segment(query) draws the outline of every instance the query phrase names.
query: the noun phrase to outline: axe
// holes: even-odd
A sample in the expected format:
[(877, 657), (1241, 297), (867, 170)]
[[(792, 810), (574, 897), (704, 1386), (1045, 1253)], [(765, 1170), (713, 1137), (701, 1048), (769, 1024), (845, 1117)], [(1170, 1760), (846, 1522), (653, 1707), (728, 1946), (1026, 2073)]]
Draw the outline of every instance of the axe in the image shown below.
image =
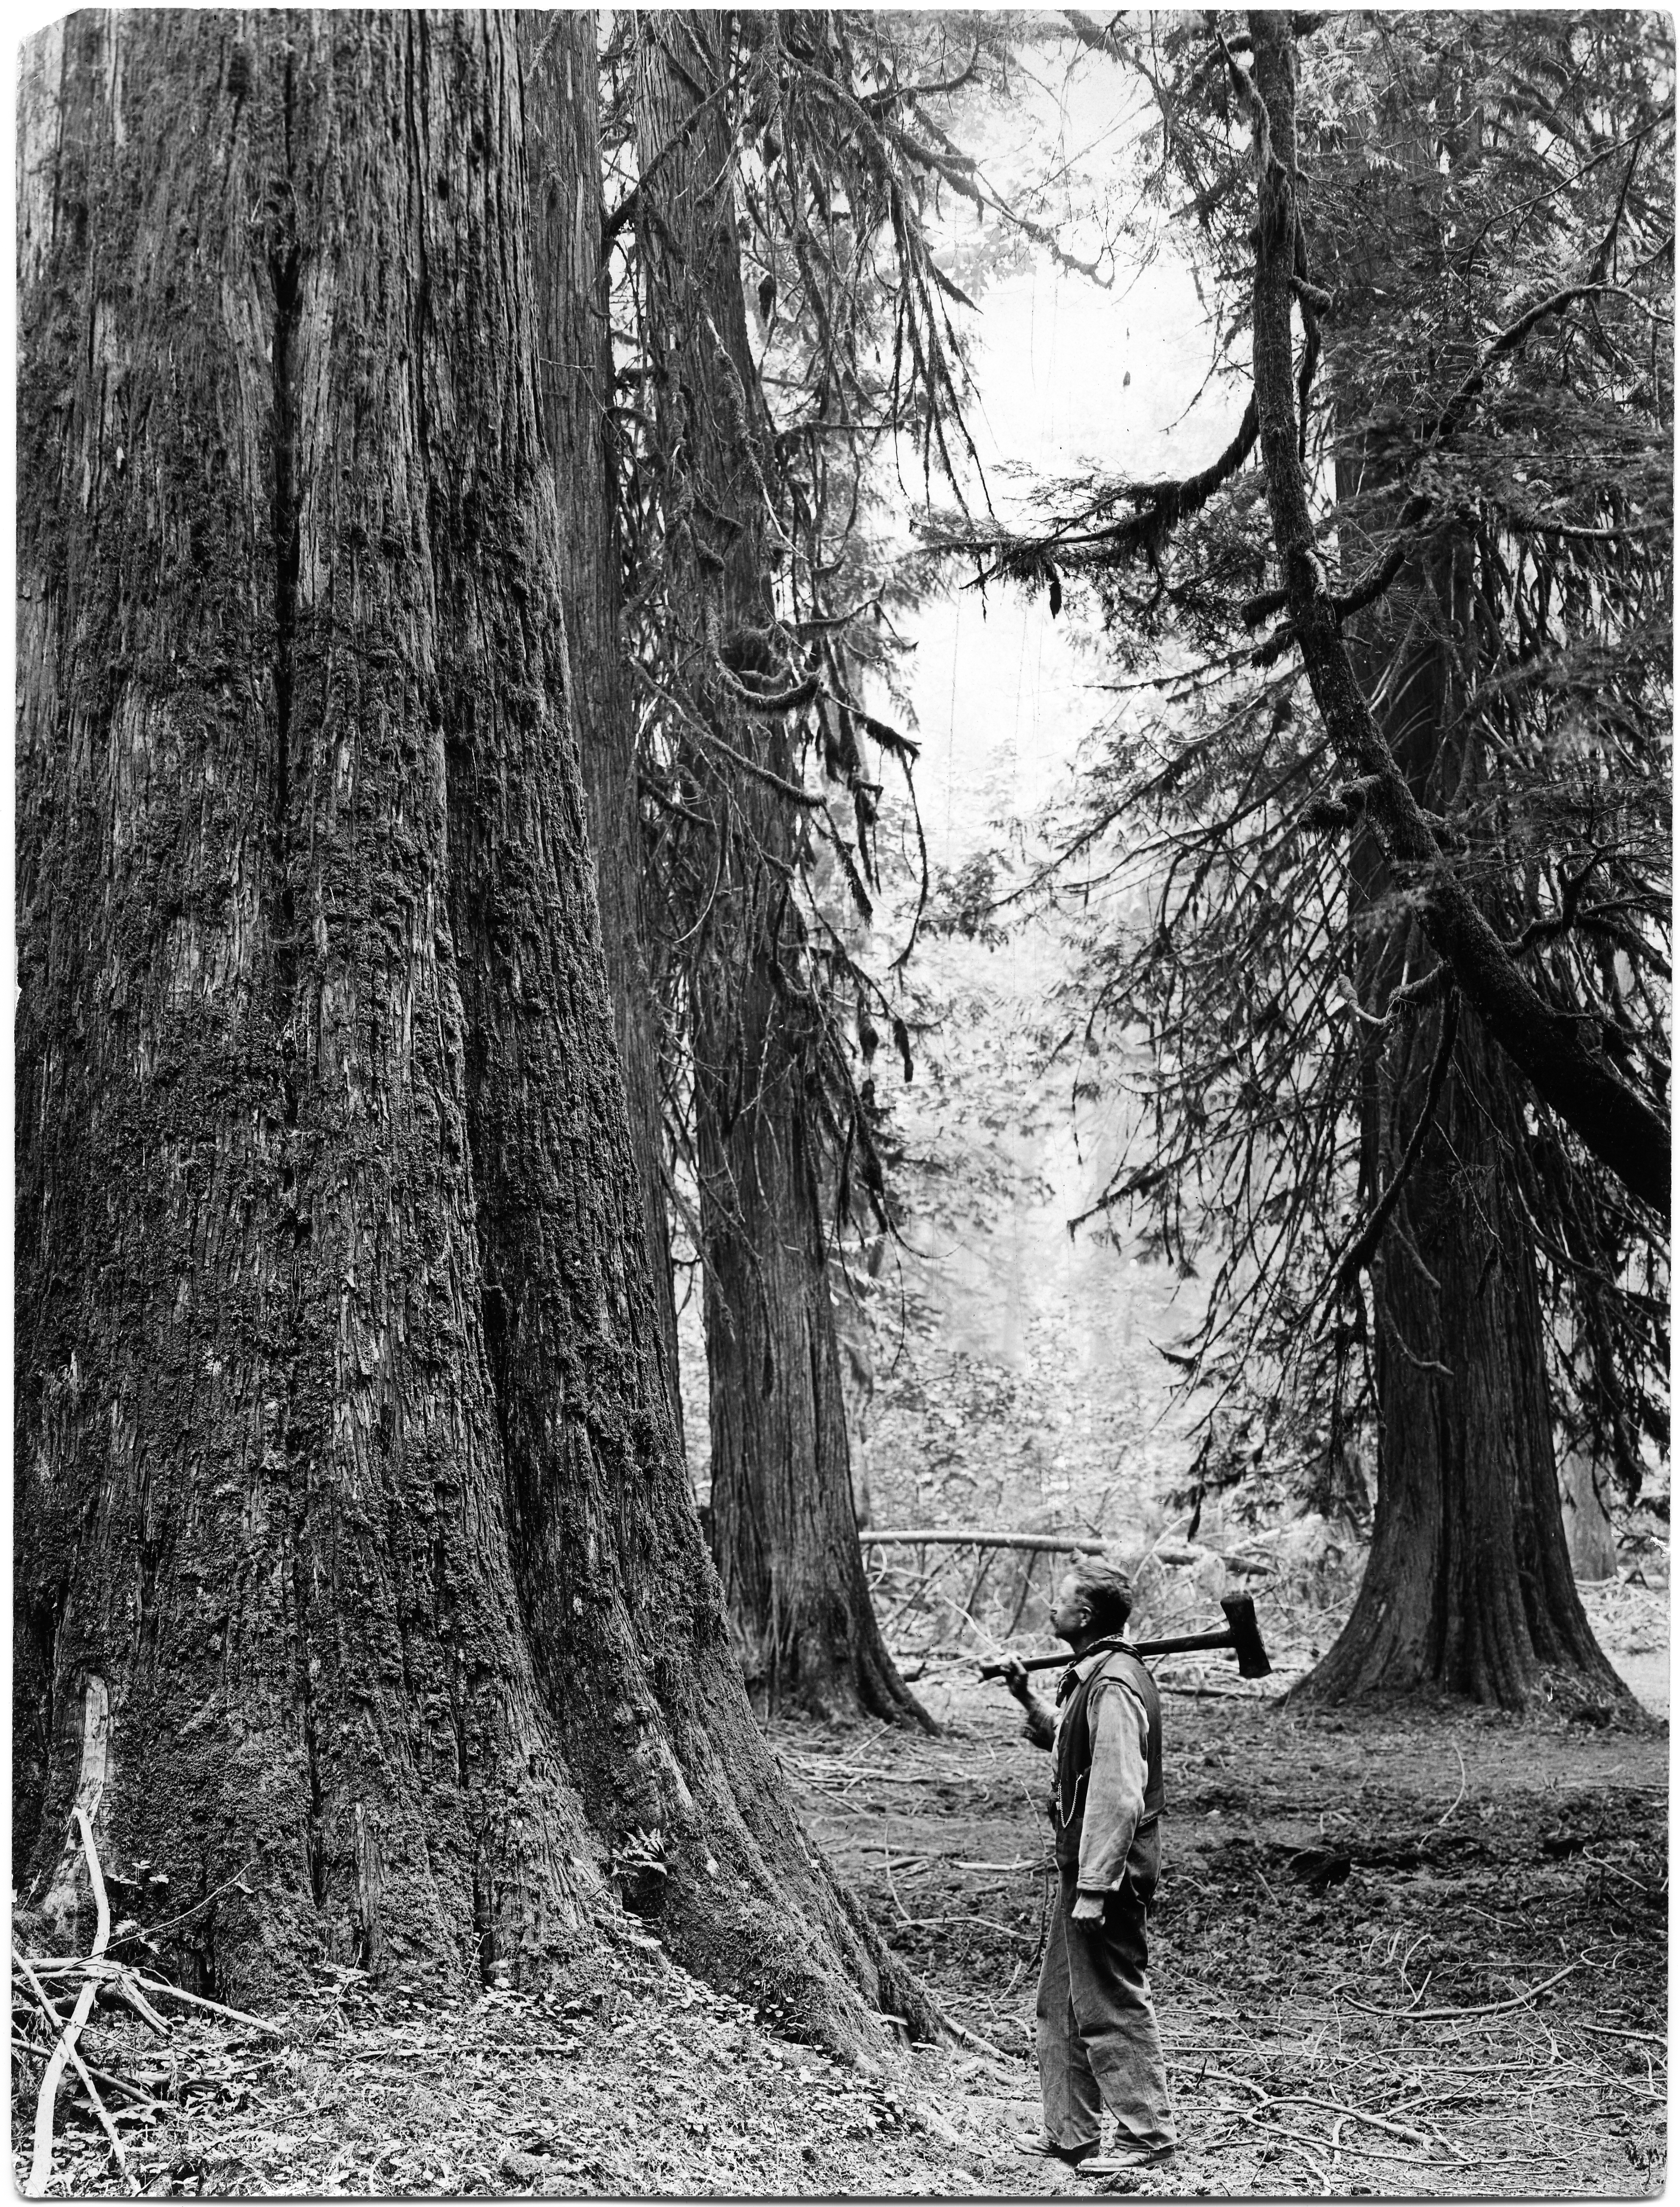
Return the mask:
[[(1220, 1605), (1228, 1620), (1226, 1630), (1184, 1636), (1129, 1644), (1129, 1652), (1142, 1658), (1187, 1652), (1231, 1648), (1237, 1655), (1239, 1673), (1242, 1678), (1257, 1678), (1269, 1675), (1272, 1668), (1264, 1648), (1252, 1599), (1247, 1596), (1224, 1597)], [(1022, 1670), (1031, 1672), (1063, 1667), (1076, 1658), (1070, 1653), (1021, 1660)], [(978, 1675), (983, 1679), (1001, 1676), (1007, 1666), (999, 1663), (982, 1664)]]

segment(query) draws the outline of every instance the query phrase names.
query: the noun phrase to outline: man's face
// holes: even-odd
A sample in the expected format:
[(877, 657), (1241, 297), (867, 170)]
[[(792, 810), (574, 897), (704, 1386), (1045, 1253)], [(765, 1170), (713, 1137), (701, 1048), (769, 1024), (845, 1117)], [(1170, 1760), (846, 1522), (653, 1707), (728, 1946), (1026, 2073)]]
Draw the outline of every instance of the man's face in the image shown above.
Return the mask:
[(1050, 1615), (1051, 1626), (1056, 1636), (1070, 1644), (1073, 1644), (1089, 1626), (1090, 1614), (1086, 1600), (1080, 1592), (1076, 1576), (1069, 1572), (1061, 1582)]

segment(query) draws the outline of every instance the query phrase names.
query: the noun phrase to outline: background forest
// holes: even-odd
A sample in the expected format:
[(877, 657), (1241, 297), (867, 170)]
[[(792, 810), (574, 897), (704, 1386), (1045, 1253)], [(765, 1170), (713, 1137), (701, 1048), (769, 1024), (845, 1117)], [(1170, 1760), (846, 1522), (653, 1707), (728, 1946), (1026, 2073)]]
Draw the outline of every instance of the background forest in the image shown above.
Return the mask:
[[(1257, 1595), (1276, 1677), (1236, 1689), (1217, 1662), (1179, 1672), (1180, 1883), (1163, 1898), (1162, 1948), (1185, 1990), (1174, 2088), (1200, 2108), (1187, 2182), (1255, 2188), (1255, 2151), (1321, 2189), (1395, 2187), (1374, 2133), (1438, 2190), (1653, 2180), (1651, 2025), (1661, 1965), (1660, 1736), (1666, 1708), (1674, 83), (1671, 24), (1634, 12), (1116, 15), (818, 11), (74, 15), (23, 47), (19, 97), (14, 1651), (15, 2100), (44, 2186), (135, 2151), (151, 2188), (994, 2188), (1021, 2070), (1041, 1845), (1013, 1738), (971, 1673), (1007, 1642), (1042, 1640), (1046, 1594), (1073, 1543), (1133, 1568), (1140, 1625), (1209, 1625), (1218, 1597)], [(1403, 2053), (1418, 2023), (1520, 2072), (1545, 1996), (1560, 2096), (1543, 2123), (1492, 2085), (1458, 2103)], [(475, 2003), (474, 2078), (505, 2042), (511, 2096), (452, 2074), (418, 2122), (437, 2001)], [(191, 2078), (220, 2097), (243, 2046), (265, 2139), (206, 2161)], [(751, 2095), (732, 2114), (703, 2080), (760, 2058), (792, 2072), (770, 2144)], [(1304, 2061), (1328, 2129), (1280, 2126)], [(1233, 2023), (1278, 2038), (1209, 2084)], [(193, 2037), (187, 2088), (135, 2035)], [(95, 2130), (54, 2147), (60, 2078)], [(371, 2051), (364, 2106), (323, 2045)], [(1404, 1880), (1443, 1888), (1412, 1937)], [(621, 2089), (657, 2102), (613, 2142)]]
[[(1285, 1056), (1179, 1058), (1190, 1037), (1144, 948), (1157, 918), (1196, 937), (1181, 987), (1217, 998), (1220, 1038), (1233, 1035), (1229, 983), (1248, 957), (1312, 954), (1267, 923), (1264, 910), (1318, 914), (1318, 970), (1300, 1015), (1311, 1032), (1355, 984), (1322, 930), (1346, 884), (1276, 798), (1222, 822), (1205, 774), (1184, 803), (1185, 762), (1205, 759), (1216, 715), (1289, 714), (1292, 682), (1232, 679), (1243, 653), (1211, 659), (1209, 563), (1231, 560), (1228, 535), (1151, 570), (1150, 619), (1102, 592), (1113, 554), (1080, 521), (1128, 484), (1168, 481), (1215, 444), (1242, 380), (1243, 299), (1214, 285), (1229, 266), (1210, 210), (1173, 192), (1214, 164), (1217, 133), (1199, 132), (1151, 68), (1080, 23), (1018, 46), (1007, 100), (963, 95), (962, 122), (1005, 193), (1028, 179), (1014, 220), (952, 194), (930, 224), (979, 308), (963, 326), (974, 374), (974, 458), (962, 487), (1016, 517), (1053, 515), (1049, 533), (1017, 545), (1030, 595), (946, 562), (943, 589), (918, 608), (894, 676), (923, 738), (913, 828), (889, 785), (882, 800), (884, 897), (865, 934), (883, 962), (914, 935), (896, 997), (918, 1038), (920, 1086), (890, 1084), (898, 1242), (838, 1278), (856, 1480), (878, 1525), (1062, 1526), (1115, 1538), (1135, 1556), (1168, 1531), (1297, 1523), (1291, 1546), (1317, 1552), (1348, 1598), (1364, 1563), (1376, 1482), (1379, 1398), (1363, 1308), (1324, 1325), (1309, 1359), (1285, 1342), (1364, 1181), (1347, 1059), (1333, 1046), (1271, 1165), (1271, 1218), (1233, 1193), (1232, 1159), (1254, 1160), (1256, 1098), (1274, 1111)], [(1366, 380), (1431, 324), (1417, 278), (1471, 218), (1533, 226), (1537, 271), (1555, 245), (1566, 171), (1519, 129), (1504, 147), (1478, 103), (1534, 32), (1516, 24), (1471, 46), (1338, 25), (1324, 74), (1326, 142), (1365, 134), (1336, 179), (1354, 222), (1412, 158), (1408, 139), (1455, 99), (1481, 135), (1465, 182), (1442, 146), (1414, 246), (1330, 355)], [(1584, 1324), (1564, 1265), (1543, 1289), (1566, 1526), (1581, 1577), (1599, 1581), (1662, 1555), (1667, 1490), (1660, 1307), (1605, 1249)], [(1496, 694), (1518, 681), (1563, 695), (1603, 640), (1536, 652), (1532, 624)], [(704, 1403), (703, 1334), (689, 1301), (685, 1391)], [(1510, 215), (1498, 206), (1508, 164), (1543, 186)], [(1650, 852), (1665, 864), (1662, 778), (1650, 787)], [(1018, 1571), (1003, 1570), (990, 1599), (1015, 1618)], [(1546, 418), (1555, 406), (1538, 363), (1528, 399)], [(1176, 33), (1151, 25), (1156, 62), (1169, 68)], [(1338, 430), (1327, 412), (1317, 464), (1332, 465)], [(1230, 884), (1246, 866), (1269, 877), (1257, 898)], [(1063, 246), (1032, 234), (1047, 213), (1061, 218)], [(1528, 480), (1522, 432), (1500, 461)], [(1251, 780), (1264, 751), (1223, 762)], [(1174, 871), (1199, 867), (1176, 911)], [(706, 1438), (690, 1447), (704, 1494)], [(1303, 1029), (1276, 1023), (1285, 1054)]]

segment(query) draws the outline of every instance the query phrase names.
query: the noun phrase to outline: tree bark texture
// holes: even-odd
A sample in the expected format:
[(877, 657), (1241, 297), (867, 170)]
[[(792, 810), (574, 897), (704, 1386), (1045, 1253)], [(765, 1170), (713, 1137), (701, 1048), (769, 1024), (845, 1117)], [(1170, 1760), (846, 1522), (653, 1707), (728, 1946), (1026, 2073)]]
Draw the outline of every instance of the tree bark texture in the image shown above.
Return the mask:
[(1288, 13), (1253, 10), (1250, 17), (1259, 109), (1255, 122), (1259, 210), (1253, 336), (1254, 387), (1274, 539), (1289, 619), (1327, 734), (1337, 756), (1369, 781), (1368, 812), (1391, 862), (1408, 870), (1429, 936), (1491, 1038), (1527, 1077), (1539, 1096), (1631, 1192), (1665, 1220), (1669, 1214), (1671, 1165), (1669, 1127), (1583, 1038), (1579, 1020), (1549, 1006), (1519, 969), (1445, 853), (1383, 739), (1350, 660), (1316, 544), (1298, 441), (1292, 323), (1298, 213), (1294, 43)]
[[(1316, 1699), (1429, 1688), (1517, 1710), (1551, 1685), (1568, 1700), (1624, 1700), (1624, 1690), (1594, 1642), (1571, 1572), (1559, 1493), (1540, 1283), (1516, 1178), (1516, 1148), (1525, 1139), (1520, 1080), (1473, 1009), (1439, 1001), (1409, 1015), (1391, 1007), (1395, 990), (1436, 962), (1430, 941), (1376, 834), (1359, 828), (1348, 858), (1348, 922), (1361, 1010), (1393, 1027), (1369, 1026), (1360, 1102), (1360, 1186), (1368, 1209), (1398, 1184), (1371, 1265), (1370, 1316), (1378, 1421), (1378, 1496), (1370, 1556), (1349, 1622), (1305, 1686)], [(1360, 619), (1348, 655), (1365, 694), (1382, 697), (1381, 738), (1418, 805), (1472, 816), (1486, 794), (1486, 762), (1458, 671), (1474, 666), (1479, 651), (1470, 547), (1453, 532), (1406, 565), (1387, 599)], [(1356, 567), (1372, 552), (1351, 516), (1360, 495), (1384, 492), (1392, 468), (1378, 454), (1337, 463), (1342, 559)], [(1388, 251), (1406, 251), (1403, 198), (1385, 238)], [(1443, 1083), (1434, 1078), (1441, 1050), (1450, 1051)], [(1378, 502), (1391, 523), (1401, 497)], [(1422, 1145), (1405, 1162), (1420, 1122)]]
[(720, 100), (726, 17), (675, 9), (643, 16), (637, 226), (648, 290), (669, 577), (684, 619), (685, 692), (705, 700), (709, 727), (690, 740), (691, 801), (708, 823), (703, 906), (688, 976), (712, 1442), (711, 1537), (750, 1682), (766, 1704), (928, 1722), (892, 1665), (874, 1615), (858, 1543), (822, 1210), (822, 1138), (812, 1093), (816, 1036), (804, 933), (790, 882), (796, 844), (790, 803), (755, 768), (787, 782), (795, 769), (784, 720), (742, 709), (718, 661), (750, 665), (773, 628), (768, 502), (749, 393), (755, 391), (734, 215), (732, 150)]
[(72, 16), (25, 50), (20, 146), (15, 1864), (24, 1890), (52, 1894), (68, 1807), (88, 1806), (107, 1862), (151, 1857), (183, 1909), (240, 1877), (186, 1932), (203, 1983), (253, 1998), (327, 1956), (423, 1983), (504, 1972), (522, 1982), (591, 1935), (626, 1833), (665, 1864), (655, 1887), (678, 1947), (721, 1983), (792, 2007), (818, 2036), (856, 2043), (882, 1983), (866, 1940), (807, 1852), (743, 1692), (673, 1429), (602, 954), (568, 675), (559, 520), (535, 390), (522, 77), (511, 17), (176, 13)]
[[(1515, 1710), (1528, 1707), (1545, 1689), (1601, 1706), (1624, 1700), (1626, 1692), (1593, 1640), (1571, 1572), (1559, 1496), (1539, 1290), (1526, 1219), (1511, 1191), (1506, 1145), (1522, 1136), (1504, 1061), (1469, 1013), (1461, 1018), (1451, 1070), (1371, 1268), (1373, 1355), (1379, 1416), (1378, 1495), (1371, 1552), (1351, 1618), (1303, 1690), (1314, 1699), (1430, 1688)], [(1384, 1082), (1389, 1171), (1422, 1109), (1440, 1012), (1420, 1019), (1398, 1071)]]
[[(442, 43), (350, 16), (266, 24), (186, 15), (72, 18), (28, 49), (20, 138), (20, 267), (16, 1612), (37, 1703), (15, 1838), (25, 1881), (51, 1869), (71, 1796), (94, 1795), (101, 1838), (169, 1866), (182, 1905), (243, 1869), (258, 1897), (218, 1901), (196, 1934), (205, 1977), (256, 1989), (293, 1953), (433, 1976), (472, 1931), (499, 1958), (577, 1923), (596, 1878), (531, 1669), (511, 1570), (495, 1404), (486, 1367), (445, 792), (437, 535), (446, 480), (436, 432), (457, 412), (466, 232), (493, 164), (449, 76), (493, 66), (483, 33)], [(489, 490), (509, 541), (485, 577), (501, 597), (537, 531), (535, 474), (511, 453)], [(517, 398), (509, 330), (487, 319), (471, 345), (498, 398)], [(475, 648), (490, 649), (511, 601), (482, 608)], [(109, 1714), (96, 1767), (85, 1767), (94, 1709)]]
[(669, 1221), (663, 1170), (661, 1062), (657, 1001), (651, 973), (634, 709), (620, 644), (622, 592), (610, 441), (613, 366), (599, 167), (599, 103), (595, 12), (579, 9), (522, 15), (540, 417), (560, 506), (567, 627), (572, 657), (573, 703), (596, 860), (603, 942), (625, 1084), (669, 1391), (680, 1433), (682, 1420)]

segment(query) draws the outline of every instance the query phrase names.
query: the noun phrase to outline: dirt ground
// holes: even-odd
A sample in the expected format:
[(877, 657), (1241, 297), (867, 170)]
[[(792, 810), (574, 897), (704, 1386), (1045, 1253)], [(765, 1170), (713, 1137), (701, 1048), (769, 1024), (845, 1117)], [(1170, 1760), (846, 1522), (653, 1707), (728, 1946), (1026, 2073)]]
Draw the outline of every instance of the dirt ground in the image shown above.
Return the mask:
[[(1183, 2144), (1171, 2169), (1106, 2186), (1175, 2195), (1645, 2195), (1665, 2180), (1667, 1732), (1410, 1708), (1349, 1715), (1307, 1714), (1217, 1668), (1164, 1666), (1169, 1811), (1151, 1962)], [(774, 2034), (677, 1970), (644, 1928), (618, 1925), (610, 1965), (589, 1965), (540, 2000), (496, 1993), (449, 2017), (341, 1976), (283, 2019), (279, 2038), (177, 2025), (165, 2048), (100, 2010), (84, 2042), (90, 2060), (156, 2099), (121, 2119), (133, 2173), (124, 2185), (99, 2133), (64, 2095), (54, 2192), (950, 2195), (1094, 2192), (1095, 2182), (1018, 2156), (1008, 2139), (1037, 2115), (1030, 2034), (1043, 1897), (1043, 1758), (1019, 1739), (1012, 1703), (952, 1661), (918, 1682), (943, 1732), (933, 1739), (867, 1728), (778, 1727), (772, 1736), (819, 1839), (896, 1948), (925, 1977), (963, 2038), (855, 2069)], [(1666, 1593), (1614, 1588), (1595, 1603), (1599, 1635), (1656, 1699), (1666, 1633)], [(38, 2070), (14, 2058), (14, 2146), (27, 2153)], [(1316, 1889), (1291, 1873), (1309, 1848), (1346, 1873)]]
[[(1169, 1805), (1151, 1962), (1182, 2141), (1175, 2168), (1149, 2188), (1177, 2193), (1599, 2194), (1659, 2190), (1665, 2176), (1667, 1753), (1665, 1735), (1413, 1710), (1351, 1717), (1303, 1715), (1224, 1687), (1165, 1694)], [(1003, 2057), (977, 2053), (946, 2112), (986, 2152), (974, 2169), (989, 2188), (1025, 2192), (1091, 2187), (999, 2156), (995, 2141), (1035, 2111), (1031, 2049), (1034, 1962), (1039, 1939), (1042, 1757), (1013, 1738), (1009, 1717), (964, 1685), (953, 1691), (948, 1733), (936, 1743), (805, 1749), (798, 1760), (819, 1838), (872, 1898), (877, 1922), (942, 1994), (950, 2013)], [(1291, 1876), (1290, 1862), (1310, 1848), (1345, 1857), (1346, 1875), (1316, 1891)]]

